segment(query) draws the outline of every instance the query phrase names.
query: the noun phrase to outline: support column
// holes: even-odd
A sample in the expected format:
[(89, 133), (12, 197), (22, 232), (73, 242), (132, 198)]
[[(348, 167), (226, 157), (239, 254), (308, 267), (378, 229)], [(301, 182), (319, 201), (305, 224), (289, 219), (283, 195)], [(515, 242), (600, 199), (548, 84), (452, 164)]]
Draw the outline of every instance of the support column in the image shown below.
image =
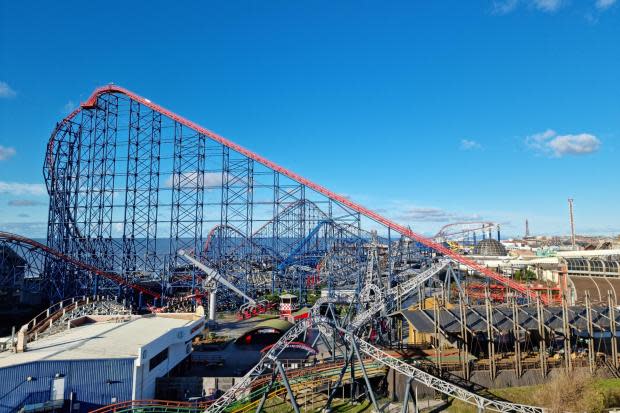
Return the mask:
[(365, 381), (368, 393), (371, 399), (376, 412), (380, 412), (381, 411), (375, 397), (374, 393), (363, 362), (354, 337), (351, 337), (352, 346), (356, 356), (360, 363), (360, 367)]
[(435, 346), (436, 363), (440, 371), (442, 370), (442, 361), (441, 346), (440, 329), (439, 325), (440, 321), (440, 316), (439, 305), (438, 301), (437, 296), (435, 296), (433, 302), (434, 318), (433, 316), (434, 322)]
[(465, 307), (464, 299), (464, 295), (461, 293), (459, 296), (460, 318), (461, 327), (462, 347), (463, 354), (462, 361), (464, 379), (468, 380), (470, 379), (469, 368), (469, 345), (468, 340), (467, 317)]
[(256, 413), (260, 413), (262, 410), (266, 401), (268, 395), (271, 390), (272, 389), (277, 377), (278, 371), (277, 369), (274, 369), (268, 386), (263, 394), (255, 412)]
[(210, 321), (214, 322), (216, 317), (216, 299), (217, 301), (216, 294), (216, 289), (212, 289), (209, 293), (209, 308), (208, 317), (209, 321)]
[(487, 344), (489, 360), (489, 372), (491, 380), (494, 380), (496, 375), (495, 350), (494, 336), (493, 331), (493, 323), (492, 310), (490, 296), (490, 292), (487, 286), (485, 290), (485, 308), (486, 312), (487, 334)]
[(610, 322), (611, 344), (611, 353), (613, 361), (613, 365), (616, 370), (619, 368), (620, 363), (618, 359), (618, 350), (617, 333), (617, 329), (615, 317), (615, 313), (616, 301), (612, 293), (612, 291), (608, 291), (608, 296), (609, 316)]
[(409, 409), (408, 405), (411, 391), (411, 384), (414, 378), (408, 377), (406, 384), (404, 388), (403, 404), (402, 405), (401, 413), (408, 413)]
[(539, 292), (536, 299), (537, 313), (538, 322), (539, 344), (539, 353), (541, 368), (541, 374), (544, 379), (547, 373), (547, 363), (546, 344), (545, 337), (544, 320), (544, 316)]
[[(355, 394), (357, 386), (355, 375), (355, 362), (353, 358), (351, 359), (350, 368), (350, 378), (351, 382), (350, 387), (350, 398), (352, 404), (355, 400)], [(352, 347), (350, 350), (353, 356), (354, 353), (355, 354), (354, 350)]]
[[(403, 346), (403, 317), (401, 314), (401, 316), (397, 318), (397, 334), (398, 348), (402, 348)], [(399, 293), (397, 297), (397, 306), (399, 312), (402, 312), (403, 308), (402, 307), (402, 296), (400, 293), (400, 285), (398, 285), (398, 291)]]
[(278, 371), (279, 371), (290, 399), (291, 404), (295, 413), (300, 413), (299, 407), (298, 406), (296, 400), (289, 383), (284, 369), (280, 361), (276, 361)]
[(593, 331), (592, 312), (591, 303), (590, 298), (589, 291), (586, 291), (585, 296), (586, 309), (587, 319), (588, 341), (588, 359), (590, 372), (594, 374), (595, 368), (595, 359)]
[[(324, 409), (326, 412), (330, 411), (330, 407), (334, 397), (335, 397), (338, 388), (342, 384), (342, 380), (345, 374), (347, 369), (352, 362), (354, 353), (353, 353), (352, 349), (348, 358), (346, 352), (347, 350), (345, 346), (345, 363), (340, 373), (337, 381), (333, 389), (330, 393)], [(343, 388), (344, 390), (344, 385)]]
[(522, 374), (521, 346), (520, 339), (519, 310), (516, 303), (516, 297), (511, 298), (512, 303), (513, 319), (513, 334), (515, 338), (514, 351), (515, 371), (517, 378), (520, 378)]
[(568, 373), (572, 370), (572, 362), (571, 329), (568, 318), (568, 306), (566, 294), (563, 291), (562, 296), (562, 318), (564, 337), (564, 349), (565, 367)]

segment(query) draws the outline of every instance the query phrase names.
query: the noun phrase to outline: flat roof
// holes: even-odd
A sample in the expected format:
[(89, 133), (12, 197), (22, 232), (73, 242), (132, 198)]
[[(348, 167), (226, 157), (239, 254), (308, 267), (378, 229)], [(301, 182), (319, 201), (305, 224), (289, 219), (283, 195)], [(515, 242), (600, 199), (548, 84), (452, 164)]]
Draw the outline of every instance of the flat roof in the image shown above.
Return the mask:
[(9, 366), (37, 361), (48, 360), (108, 359), (113, 358), (138, 358), (138, 348), (153, 341), (170, 330), (190, 324), (196, 320), (177, 318), (170, 318), (163, 316), (145, 316), (122, 322), (97, 322), (84, 325), (27, 343), (27, 352), (15, 353), (8, 351), (0, 352), (0, 368)]
[(262, 322), (255, 326), (251, 331), (266, 328), (272, 328), (284, 332), (288, 331), (293, 325), (293, 324), (285, 320), (279, 319), (269, 319)]

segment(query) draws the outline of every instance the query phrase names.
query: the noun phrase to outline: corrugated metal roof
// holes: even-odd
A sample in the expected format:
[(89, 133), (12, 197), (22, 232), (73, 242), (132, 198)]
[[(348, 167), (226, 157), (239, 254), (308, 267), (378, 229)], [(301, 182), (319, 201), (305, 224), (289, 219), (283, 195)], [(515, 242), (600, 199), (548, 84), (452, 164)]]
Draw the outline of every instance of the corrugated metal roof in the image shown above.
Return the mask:
[[(405, 310), (401, 312), (411, 325), (418, 331), (424, 333), (435, 333), (435, 312), (432, 308), (422, 310)], [(468, 306), (465, 310), (466, 328), (474, 333), (486, 333), (487, 329), (486, 312), (485, 306)], [(461, 316), (459, 308), (447, 309), (439, 309), (439, 314), (438, 318), (440, 329), (444, 332), (458, 335), (461, 331)], [(507, 333), (513, 331), (513, 310), (511, 306), (494, 305), (492, 312), (492, 325), (501, 332)], [(568, 321), (572, 328), (576, 330), (579, 335), (587, 335), (587, 309), (583, 306), (570, 306), (568, 310)], [(591, 308), (594, 334), (607, 333), (610, 327), (609, 311), (607, 307), (597, 306)], [(538, 330), (537, 310), (535, 306), (518, 306), (519, 316), (519, 325), (524, 329), (532, 331)], [(550, 307), (544, 306), (543, 311), (544, 325), (558, 332), (562, 332), (563, 327), (562, 316), (562, 307)], [(620, 312), (616, 312), (616, 324), (620, 326)], [(620, 335), (620, 330), (616, 333)]]
[[(0, 368), (0, 412), (7, 412), (14, 411), (25, 404), (41, 403), (50, 400), (52, 383), (56, 375), (65, 378), (65, 399), (69, 399), (69, 392), (75, 392), (75, 399), (80, 401), (80, 412), (85, 412), (90, 410), (94, 407), (111, 403), (113, 397), (118, 401), (131, 400), (134, 359), (118, 359), (100, 360), (75, 360), (67, 361), (49, 360), (29, 363)], [(30, 376), (32, 380), (26, 380)]]

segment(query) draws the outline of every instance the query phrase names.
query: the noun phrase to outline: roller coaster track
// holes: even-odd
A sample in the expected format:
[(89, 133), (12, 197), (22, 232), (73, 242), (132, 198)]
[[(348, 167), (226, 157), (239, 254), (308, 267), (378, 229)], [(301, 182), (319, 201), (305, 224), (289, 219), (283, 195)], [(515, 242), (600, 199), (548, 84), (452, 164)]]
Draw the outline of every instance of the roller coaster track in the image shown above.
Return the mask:
[[(473, 392), (443, 378), (438, 377), (415, 366), (407, 363), (375, 347), (354, 335), (351, 331), (342, 330), (344, 340), (351, 344), (354, 340), (360, 352), (374, 359), (381, 365), (391, 368), (408, 377), (412, 378), (416, 381), (449, 396), (480, 408), (501, 412), (530, 413), (543, 413), (544, 409), (537, 407), (513, 403), (501, 400), (495, 400)], [(332, 321), (325, 317), (317, 316), (300, 321), (279, 340), (276, 350), (264, 356), (260, 363), (253, 369), (240, 381), (221, 397), (206, 408), (205, 412), (212, 413), (225, 411), (230, 405), (236, 401), (241, 390), (249, 388), (252, 382), (259, 377), (266, 367), (266, 360), (275, 361), (279, 355), (294, 338), (313, 325), (321, 324), (333, 327)]]
[[(244, 242), (246, 242), (258, 250), (263, 252), (266, 255), (272, 255), (276, 259), (278, 258), (277, 254), (266, 247), (258, 244), (254, 241), (252, 237), (248, 237), (240, 231), (234, 227), (229, 225), (222, 224), (218, 224), (213, 227), (209, 232), (203, 247), (203, 252), (206, 253), (210, 251), (211, 244), (219, 231), (225, 230), (229, 230), (236, 234)], [(242, 249), (242, 244), (230, 252), (233, 253), (237, 251), (235, 250)]]
[(438, 263), (421, 272), (410, 279), (400, 284), (395, 288), (389, 290), (385, 299), (378, 300), (366, 310), (356, 316), (349, 327), (354, 331), (367, 323), (378, 313), (385, 310), (389, 310), (388, 307), (394, 304), (400, 298), (406, 297), (425, 282), (446, 268), (449, 263), (449, 260), (443, 260)]
[[(444, 225), (433, 238), (434, 241), (440, 242), (450, 240), (457, 236), (470, 234), (471, 233), (487, 231), (498, 227), (498, 224), (486, 221), (478, 221), (474, 222), (471, 221), (467, 222), (457, 222)], [(452, 228), (458, 228), (451, 231)]]
[[(394, 369), (407, 376), (438, 391), (478, 407), (503, 412), (534, 413), (544, 412), (541, 408), (491, 399), (466, 389), (459, 385), (404, 362), (375, 347), (356, 336), (355, 331), (376, 314), (385, 308), (385, 303), (377, 303), (362, 313), (345, 329), (341, 328), (330, 318), (320, 315), (319, 308), (327, 300), (320, 300), (311, 308), (309, 318), (301, 320), (283, 335), (280, 339), (245, 376), (204, 411), (208, 413), (218, 413), (223, 411), (238, 399), (243, 390), (250, 388), (253, 382), (259, 378), (268, 367), (272, 367), (278, 357), (286, 347), (305, 331), (314, 327), (323, 327), (319, 330), (325, 332), (332, 328), (338, 330), (341, 337), (350, 344), (356, 344), (361, 352), (374, 359), (381, 364)], [(447, 260), (441, 261), (403, 283), (400, 288), (392, 289), (388, 295), (388, 300), (396, 300), (405, 298), (419, 286), (442, 270), (448, 264)]]
[(453, 383), (429, 373), (416, 367), (415, 364), (409, 364), (387, 353), (357, 337), (352, 334), (346, 334), (344, 339), (350, 342), (355, 341), (359, 351), (373, 358), (380, 363), (391, 368), (416, 381), (447, 395), (476, 406), (480, 409), (485, 410), (487, 409), (499, 412), (532, 413), (542, 413), (545, 409), (538, 407), (507, 402), (500, 400), (494, 400), (475, 393), (465, 389)]
[[(432, 249), (448, 257), (470, 269), (498, 282), (522, 294), (535, 299), (537, 294), (529, 290), (527, 286), (505, 277), (486, 267), (436, 242), (413, 231), (407, 227), (397, 223), (365, 207), (350, 200), (345, 196), (338, 194), (299, 175), (213, 132), (154, 103), (147, 99), (119, 86), (109, 85), (98, 89), (78, 108), (62, 121), (59, 125), (67, 123), (83, 109), (96, 108), (98, 96), (108, 93), (123, 94), (135, 101), (185, 126), (190, 128), (231, 149), (311, 189), (360, 214)], [(53, 174), (55, 160), (53, 156), (56, 135), (54, 133), (48, 144), (46, 162), (50, 174)], [(546, 304), (549, 299), (543, 295), (542, 299)]]
[(86, 271), (95, 275), (103, 277), (119, 285), (125, 286), (154, 298), (159, 298), (160, 294), (137, 284), (131, 283), (117, 274), (99, 269), (89, 264), (80, 261), (72, 257), (66, 255), (39, 242), (19, 235), (0, 231), (0, 241), (15, 244), (27, 245), (31, 249), (37, 250), (53, 258), (70, 264), (79, 269)]
[(127, 413), (131, 412), (150, 413), (195, 413), (202, 412), (210, 404), (207, 402), (195, 403), (164, 400), (128, 400), (130, 401), (121, 402), (110, 405), (91, 411), (91, 413)]
[[(220, 413), (246, 404), (242, 402), (243, 396), (252, 385), (263, 381), (266, 370), (273, 368), (280, 354), (298, 337), (307, 330), (318, 327), (323, 333), (333, 330), (349, 347), (359, 349), (360, 353), (375, 360), (378, 365), (388, 367), (433, 389), (479, 408), (501, 412), (540, 413), (545, 412), (542, 408), (497, 400), (474, 392), (464, 387), (462, 380), (457, 382), (436, 374), (431, 370), (412, 364), (406, 363), (356, 336), (356, 330), (365, 320), (386, 308), (384, 303), (374, 305), (364, 312), (345, 328), (340, 327), (336, 321), (326, 316), (320, 315), (319, 307), (329, 301), (321, 298), (310, 310), (310, 317), (299, 321), (281, 337), (251, 370), (218, 399), (202, 406), (204, 413)], [(448, 264), (447, 260), (442, 260), (421, 273), (417, 274), (396, 288), (389, 290), (386, 299), (394, 301), (405, 298), (420, 285), (443, 269)], [(97, 413), (110, 412), (126, 412), (139, 410), (148, 412), (185, 411), (194, 411), (192, 406), (179, 406), (179, 410), (164, 410), (147, 402), (135, 406), (127, 401), (125, 409), (115, 405), (101, 409)]]

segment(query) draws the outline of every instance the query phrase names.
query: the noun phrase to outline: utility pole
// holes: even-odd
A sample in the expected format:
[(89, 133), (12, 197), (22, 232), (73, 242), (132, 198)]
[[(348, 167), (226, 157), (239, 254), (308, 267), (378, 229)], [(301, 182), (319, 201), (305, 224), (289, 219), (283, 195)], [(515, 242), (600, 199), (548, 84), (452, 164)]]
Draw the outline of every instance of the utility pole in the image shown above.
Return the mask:
[(571, 235), (571, 239), (572, 249), (575, 250), (575, 235), (574, 222), (573, 203), (573, 199), (569, 197), (568, 201), (569, 207), (570, 221)]

